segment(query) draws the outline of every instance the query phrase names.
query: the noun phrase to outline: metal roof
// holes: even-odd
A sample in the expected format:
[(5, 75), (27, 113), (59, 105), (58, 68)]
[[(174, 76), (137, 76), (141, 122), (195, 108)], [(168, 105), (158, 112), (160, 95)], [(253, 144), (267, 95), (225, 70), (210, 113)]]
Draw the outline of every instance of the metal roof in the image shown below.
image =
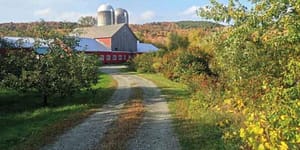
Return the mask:
[(159, 50), (157, 47), (152, 44), (146, 43), (137, 43), (138, 50), (137, 51), (137, 52), (144, 53), (150, 52), (154, 52)]
[(127, 10), (126, 10), (122, 8), (116, 8), (115, 11), (115, 16), (119, 15), (120, 14), (124, 14), (124, 13), (128, 14)]
[(45, 43), (51, 42), (49, 41), (48, 41), (40, 39), (36, 39), (29, 37), (3, 37), (2, 39), (8, 43), (12, 46), (16, 48), (32, 48), (36, 46), (37, 47), (47, 47), (49, 46)]
[(101, 5), (100, 5), (97, 11), (99, 12), (104, 11), (114, 11), (113, 7), (111, 5), (107, 4), (103, 4)]
[(109, 49), (102, 44), (98, 42), (94, 39), (88, 38), (79, 38), (79, 44), (76, 48), (75, 46), (75, 50), (80, 51), (90, 52), (103, 51), (110, 51), (110, 49)]
[(3, 37), (2, 39), (8, 43), (8, 44), (14, 48), (21, 48), (30, 49), (34, 49), (36, 53), (41, 54), (46, 54), (47, 52), (49, 47), (47, 43), (51, 42), (51, 40), (49, 41), (44, 40), (40, 39), (36, 39), (29, 37)]
[(116, 25), (99, 26), (93, 27), (79, 28), (75, 29), (73, 34), (79, 37), (90, 38), (96, 38), (111, 37), (116, 33), (124, 26), (127, 24), (114, 24)]
[(35, 40), (33, 38), (27, 37), (4, 37), (3, 40), (4, 40), (10, 44), (14, 47), (26, 48), (30, 48), (34, 47)]
[[(30, 38), (32, 37), (4, 37), (2, 39), (9, 43), (13, 46), (17, 48), (31, 48), (35, 50), (38, 54), (46, 54), (48, 50), (49, 46), (47, 45), (45, 40)], [(90, 52), (99, 51), (111, 51), (101, 43), (97, 42), (95, 39), (87, 38), (77, 38), (78, 42), (78, 46), (76, 46), (75, 50), (80, 51), (88, 51), (86, 52), (92, 51)], [(36, 44), (39, 44), (39, 46), (36, 46)]]

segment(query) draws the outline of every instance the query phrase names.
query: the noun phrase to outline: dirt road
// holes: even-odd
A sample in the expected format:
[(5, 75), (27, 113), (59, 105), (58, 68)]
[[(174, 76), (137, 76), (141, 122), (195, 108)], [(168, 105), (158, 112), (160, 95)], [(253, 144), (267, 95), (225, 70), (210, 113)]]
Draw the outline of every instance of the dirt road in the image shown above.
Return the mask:
[(144, 96), (144, 103), (146, 111), (142, 122), (135, 135), (127, 142), (127, 150), (166, 150), (174, 150), (181, 149), (177, 138), (173, 131), (171, 123), (171, 117), (168, 109), (167, 104), (163, 98), (161, 98), (159, 89), (157, 89), (156, 85), (149, 81), (140, 77), (120, 72), (119, 70), (126, 66), (106, 66), (101, 68), (102, 71), (111, 74), (114, 79), (118, 82), (118, 87), (111, 99), (107, 104), (96, 113), (89, 117), (85, 121), (59, 137), (55, 143), (45, 146), (42, 150), (87, 150), (94, 149), (99, 143), (99, 142), (111, 125), (114, 120), (116, 120), (125, 102), (128, 101), (132, 86), (133, 85), (137, 86), (143, 89)]

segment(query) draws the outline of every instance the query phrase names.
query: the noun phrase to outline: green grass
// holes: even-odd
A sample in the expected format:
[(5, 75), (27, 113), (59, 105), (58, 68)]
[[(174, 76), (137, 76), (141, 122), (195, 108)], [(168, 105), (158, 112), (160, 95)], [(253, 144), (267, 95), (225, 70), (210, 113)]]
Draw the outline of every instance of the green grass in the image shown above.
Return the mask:
[(15, 149), (37, 149), (46, 144), (54, 140), (55, 136), (60, 134), (67, 129), (77, 124), (96, 110), (93, 109), (100, 107), (109, 99), (113, 92), (116, 84), (110, 76), (105, 74), (100, 74), (99, 83), (92, 87), (94, 91), (82, 91), (71, 97), (67, 97), (63, 98), (56, 96), (49, 98), (49, 107), (42, 107), (42, 100), (38, 93), (33, 93), (21, 94), (15, 91), (0, 89), (0, 149), (6, 150)]
[(197, 106), (198, 103), (195, 103), (194, 93), (191, 93), (185, 85), (171, 81), (158, 74), (139, 74), (143, 77), (152, 81), (160, 88), (162, 93), (166, 98), (168, 102), (172, 115), (174, 118), (174, 123), (175, 129), (178, 135), (181, 146), (183, 150), (206, 150), (221, 149), (225, 149), (224, 144), (222, 138), (222, 133), (216, 124), (223, 116)]

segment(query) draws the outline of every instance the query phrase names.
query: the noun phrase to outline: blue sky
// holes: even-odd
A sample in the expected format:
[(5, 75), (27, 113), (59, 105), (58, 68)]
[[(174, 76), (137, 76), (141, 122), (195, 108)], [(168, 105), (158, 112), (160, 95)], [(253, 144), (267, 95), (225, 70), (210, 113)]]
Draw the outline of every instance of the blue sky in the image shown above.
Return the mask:
[[(48, 21), (71, 21), (76, 22), (80, 16), (96, 16), (96, 12), (99, 5), (109, 3), (115, 8), (121, 7), (128, 10), (130, 19), (130, 23), (139, 24), (149, 22), (168, 21), (191, 20), (202, 20), (196, 15), (195, 11), (197, 8), (205, 6), (209, 4), (209, 0), (0, 0), (0, 23), (9, 22), (28, 22), (37, 21), (41, 19)], [(223, 3), (227, 3), (227, 0), (218, 0)]]

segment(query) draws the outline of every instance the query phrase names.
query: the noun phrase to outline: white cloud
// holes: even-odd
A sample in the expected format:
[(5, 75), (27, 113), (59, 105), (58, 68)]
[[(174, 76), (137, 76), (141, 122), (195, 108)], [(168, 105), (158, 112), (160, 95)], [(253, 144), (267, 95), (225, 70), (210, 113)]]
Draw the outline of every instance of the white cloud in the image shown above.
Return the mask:
[(48, 16), (52, 14), (52, 12), (51, 8), (46, 8), (44, 9), (36, 10), (34, 13), (35, 16), (44, 17)]
[(197, 10), (201, 7), (199, 6), (194, 6), (196, 5), (192, 6), (188, 8), (181, 13), (181, 15), (188, 16), (193, 16), (197, 14)]
[(76, 12), (63, 12), (59, 14), (58, 15), (56, 19), (57, 20), (72, 21), (78, 21), (78, 19), (82, 16), (94, 16), (94, 14), (88, 14)]
[(153, 19), (156, 15), (155, 12), (151, 11), (146, 11), (142, 13), (140, 17), (141, 17), (142, 20), (149, 20)]
[(130, 24), (137, 24), (141, 23), (141, 20), (140, 22), (139, 17), (134, 16), (130, 16), (129, 21)]
[(146, 10), (148, 11), (145, 11), (141, 13), (135, 13), (131, 14), (130, 12), (129, 17), (130, 17), (129, 20), (130, 24), (141, 24), (149, 22), (153, 22), (153, 21), (157, 20), (158, 17), (155, 12), (151, 10)]
[(96, 14), (92, 13), (83, 13), (71, 11), (66, 11), (60, 12), (56, 10), (54, 10), (50, 8), (44, 8), (46, 9), (42, 9), (34, 11), (34, 16), (41, 17), (39, 18), (44, 19), (48, 21), (71, 21), (76, 22), (82, 16), (93, 16)]

